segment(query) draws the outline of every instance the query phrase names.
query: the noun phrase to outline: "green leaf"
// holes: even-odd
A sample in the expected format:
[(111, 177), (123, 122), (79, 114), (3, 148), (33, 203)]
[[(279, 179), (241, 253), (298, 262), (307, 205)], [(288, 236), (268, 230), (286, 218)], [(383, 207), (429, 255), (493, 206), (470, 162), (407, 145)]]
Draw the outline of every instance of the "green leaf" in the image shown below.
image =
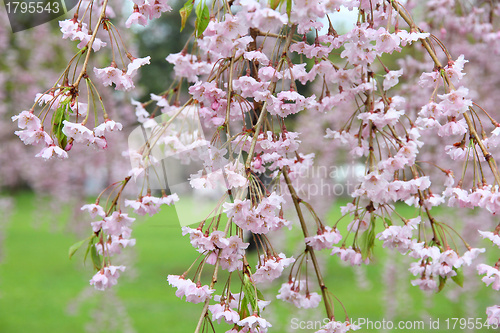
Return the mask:
[(287, 0), (286, 9), (287, 15), (290, 22), (291, 13), (292, 5), (292, 0)]
[(255, 288), (253, 284), (250, 280), (248, 276), (245, 273), (244, 278), (243, 289), (244, 293), (244, 297), (247, 298), (248, 303), (251, 305), (253, 312), (257, 311), (258, 312), (257, 300), (255, 296)]
[(95, 269), (100, 270), (102, 267), (102, 260), (100, 255), (98, 254), (95, 246), (91, 246), (90, 250), (91, 254), (92, 261), (94, 265)]
[(241, 302), (240, 309), (240, 318), (245, 318), (249, 316), (248, 309), (248, 301), (246, 297), (246, 295), (245, 294)]
[(372, 250), (374, 246), (375, 242), (375, 223), (376, 219), (374, 214), (371, 214), (371, 218), (369, 230), (362, 235), (361, 249), (363, 260), (371, 256)]
[(64, 126), (63, 121), (68, 119), (68, 109), (70, 109), (69, 104), (69, 99), (61, 101), (59, 106), (55, 112), (52, 117), (52, 131), (56, 138), (60, 146), (63, 150), (66, 146), (67, 142), (67, 137), (62, 131)]
[(269, 2), (270, 6), (273, 10), (277, 10), (275, 9), (285, 0), (270, 0)]
[(87, 240), (88, 239), (84, 239), (72, 245), (69, 249), (69, 259), (73, 258), (72, 257), (77, 251)]
[(363, 240), (361, 249), (363, 260), (364, 260), (369, 257), (370, 257), (375, 241), (375, 235), (374, 228), (370, 228), (370, 230), (369, 231), (364, 233), (363, 236), (362, 240)]
[(210, 14), (209, 9), (205, 2), (204, 1), (200, 1), (197, 6), (196, 9), (196, 14), (197, 18), (195, 22), (195, 26), (196, 36), (200, 37), (207, 27), (209, 23), (210, 19)]
[(463, 271), (462, 268), (453, 268), (453, 270), (458, 274), (456, 275), (451, 277), (451, 278), (455, 283), (461, 287), (463, 287), (464, 277)]
[(84, 256), (84, 264), (85, 264), (87, 257), (93, 244), (94, 237), (92, 237), (89, 242)]
[(265, 300), (264, 296), (263, 295), (259, 289), (257, 289), (257, 296), (259, 300)]
[(447, 279), (447, 277), (443, 278), (442, 276), (439, 276), (439, 283), (438, 292), (440, 292), (444, 287), (446, 283)]
[(388, 226), (392, 226), (393, 224), (392, 225), (392, 220), (386, 217), (387, 218), (384, 218), (385, 221)]
[(89, 247), (92, 245), (93, 241), (93, 239), (97, 236), (94, 234), (89, 237), (74, 244), (69, 248), (69, 259), (73, 258), (72, 257), (77, 251), (85, 242), (89, 240), (89, 244), (88, 244), (85, 256), (85, 259), (90, 249)]
[(184, 29), (187, 19), (191, 13), (193, 8), (193, 5), (194, 1), (192, 0), (188, 0), (184, 5), (179, 11), (181, 18), (181, 27), (180, 31), (182, 32), (183, 28)]

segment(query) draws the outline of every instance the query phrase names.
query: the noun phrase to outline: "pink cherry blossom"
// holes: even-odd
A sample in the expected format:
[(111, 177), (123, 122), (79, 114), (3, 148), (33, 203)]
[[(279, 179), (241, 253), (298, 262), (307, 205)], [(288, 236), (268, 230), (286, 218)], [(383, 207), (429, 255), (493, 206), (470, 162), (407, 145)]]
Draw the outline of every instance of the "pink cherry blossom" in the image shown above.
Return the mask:
[(120, 274), (119, 271), (123, 272), (125, 270), (125, 266), (107, 266), (102, 269), (96, 273), (90, 281), (90, 285), (94, 285), (95, 289), (100, 290), (104, 290), (116, 284), (117, 284), (117, 280)]
[(486, 309), (487, 319), (489, 325), (493, 325), (498, 326), (500, 323), (500, 306), (496, 305), (489, 307)]
[(44, 131), (42, 127), (37, 127), (39, 128), (32, 129), (28, 129), (20, 131), (16, 131), (14, 132), (21, 140), (26, 145), (36, 145), (42, 143), (44, 143), (49, 146), (53, 144), (53, 141), (49, 134)]
[(106, 215), (104, 210), (100, 205), (96, 204), (87, 204), (81, 207), (82, 212), (83, 210), (87, 210), (92, 218), (96, 217), (98, 215), (102, 217), (103, 217)]
[(59, 147), (52, 144), (48, 146), (43, 148), (39, 154), (35, 155), (37, 157), (41, 157), (46, 160), (48, 160), (54, 157), (56, 157), (60, 159), (64, 159), (68, 158), (68, 153)]
[(385, 78), (383, 82), (383, 88), (384, 90), (388, 90), (398, 84), (398, 79), (403, 73), (403, 69), (401, 69), (397, 71), (391, 71), (389, 72), (384, 76)]
[(306, 244), (310, 246), (315, 250), (321, 250), (326, 248), (330, 249), (342, 239), (342, 236), (336, 228), (332, 228), (328, 226), (324, 226), (324, 229), (318, 229), (317, 234), (314, 236), (306, 237), (305, 240)]
[(492, 267), (488, 265), (484, 264), (479, 264), (477, 267), (478, 274), (483, 275), (481, 274), (485, 274), (487, 275), (482, 278), (482, 280), (488, 287), (491, 283), (494, 290), (500, 290), (500, 272), (497, 267)]
[(263, 255), (261, 255), (257, 268), (255, 272), (252, 276), (253, 281), (256, 283), (268, 283), (281, 276), (284, 268), (295, 262), (295, 258), (286, 258), (285, 254), (281, 253), (277, 257), (272, 256), (267, 258)]
[(266, 333), (269, 327), (273, 327), (272, 326), (268, 321), (263, 318), (260, 317), (256, 314), (254, 314), (249, 316), (238, 321), (237, 325), (253, 331), (259, 332)]
[(499, 247), (500, 247), (500, 236), (491, 232), (481, 231), (478, 230), (478, 231), (483, 238), (488, 239), (493, 242), (493, 243)]
[(99, 137), (104, 136), (105, 133), (108, 132), (114, 131), (118, 131), (122, 130), (123, 127), (121, 123), (118, 123), (112, 120), (106, 120), (105, 122), (99, 125), (95, 128), (94, 127), (94, 132), (95, 136)]
[(72, 123), (66, 120), (63, 121), (64, 126), (62, 130), (63, 132), (68, 138), (72, 138), (75, 142), (79, 143), (90, 144), (94, 142), (95, 138), (94, 133), (89, 129), (80, 123)]
[(12, 117), (12, 121), (18, 121), (18, 127), (22, 129), (32, 130), (36, 130), (40, 128), (41, 126), (41, 122), (39, 118), (35, 116), (33, 112), (27, 111), (22, 111), (20, 114)]
[(235, 324), (239, 322), (240, 318), (239, 313), (232, 309), (226, 304), (222, 303), (218, 303), (214, 305), (209, 305), (209, 309), (212, 314), (212, 320), (215, 321), (217, 320), (220, 325), (222, 318), (225, 322), (229, 324)]

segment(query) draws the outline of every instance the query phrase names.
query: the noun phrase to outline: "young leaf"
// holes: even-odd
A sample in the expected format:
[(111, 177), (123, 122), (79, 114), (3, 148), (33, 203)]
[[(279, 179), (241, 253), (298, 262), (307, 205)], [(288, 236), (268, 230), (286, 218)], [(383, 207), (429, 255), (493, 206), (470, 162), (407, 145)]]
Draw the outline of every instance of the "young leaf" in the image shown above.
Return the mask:
[(77, 251), (88, 239), (89, 238), (82, 240), (72, 245), (69, 249), (69, 259), (73, 258), (72, 257)]
[(258, 311), (257, 300), (255, 296), (255, 288), (253, 284), (251, 282), (248, 276), (245, 273), (244, 278), (243, 289), (245, 297), (250, 304), (252, 308), (253, 311)]
[(196, 36), (200, 37), (207, 27), (209, 23), (210, 19), (210, 14), (208, 6), (206, 5), (204, 1), (200, 1), (197, 6), (196, 9), (196, 14), (197, 18), (195, 22), (195, 26)]
[(94, 233), (93, 235), (72, 245), (69, 249), (69, 259), (73, 258), (72, 257), (81, 246), (87, 241), (89, 241), (85, 255), (84, 262), (93, 242), (93, 240), (96, 236)]
[(257, 290), (257, 296), (259, 300), (265, 300), (264, 296), (263, 295), (259, 289), (255, 289)]
[(370, 257), (375, 243), (375, 229), (376, 225), (375, 224), (376, 220), (375, 215), (372, 214), (370, 221), (370, 226), (368, 231), (364, 232), (361, 239), (362, 243), (361, 244), (361, 248), (362, 256), (363, 260)]
[(182, 32), (183, 28), (184, 29), (187, 19), (191, 13), (192, 12), (194, 0), (188, 0), (184, 5), (179, 11), (181, 18), (181, 27), (180, 31)]
[(84, 257), (84, 264), (85, 264), (87, 257), (91, 249), (91, 248), (93, 245), (94, 240), (96, 236), (95, 235), (95, 234), (90, 237), (90, 238)]
[(455, 283), (461, 287), (463, 287), (464, 277), (463, 271), (462, 268), (453, 268), (453, 270), (458, 274), (456, 275), (451, 277), (451, 278)]
[(95, 246), (91, 246), (91, 249), (90, 249), (92, 261), (94, 265), (95, 269), (100, 270), (102, 267), (102, 263), (101, 256), (98, 254)]
[(282, 0), (270, 0), (270, 7), (274, 10), (284, 1)]
[(248, 316), (249, 315), (248, 310), (248, 301), (246, 296), (245, 294), (241, 302), (240, 309), (240, 313), (239, 311), (240, 317), (240, 318), (244, 318)]
[(292, 0), (287, 0), (286, 9), (287, 15), (290, 22), (291, 13), (292, 5)]
[(371, 227), (368, 231), (363, 234), (362, 239), (362, 244), (361, 251), (363, 260), (370, 257), (374, 246), (375, 240), (375, 232), (373, 227)]
[(64, 149), (67, 143), (67, 137), (62, 131), (64, 126), (63, 121), (68, 119), (68, 114), (69, 104), (69, 100), (65, 101), (62, 101), (56, 111), (53, 115), (52, 120), (52, 131), (57, 139), (60, 147)]
[(447, 279), (447, 277), (443, 278), (442, 276), (439, 276), (439, 283), (438, 292), (440, 292), (444, 287), (446, 283)]

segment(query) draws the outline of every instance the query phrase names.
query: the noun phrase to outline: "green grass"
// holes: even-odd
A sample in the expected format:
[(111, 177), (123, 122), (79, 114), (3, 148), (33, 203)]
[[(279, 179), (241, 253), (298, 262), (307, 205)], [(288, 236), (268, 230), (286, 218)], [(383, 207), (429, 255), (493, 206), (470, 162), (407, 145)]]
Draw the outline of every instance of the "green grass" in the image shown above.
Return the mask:
[[(0, 265), (0, 333), (29, 332), (86, 332), (85, 327), (93, 324), (99, 326), (93, 332), (120, 332), (124, 329), (119, 326), (113, 330), (112, 323), (104, 323), (97, 312), (104, 310), (109, 317), (121, 323), (121, 306), (130, 319), (130, 325), (138, 332), (169, 332), (180, 333), (193, 331), (201, 309), (201, 305), (194, 305), (178, 299), (166, 281), (167, 274), (182, 274), (198, 255), (182, 235), (173, 210), (169, 207), (153, 218), (137, 220), (133, 235), (137, 240), (137, 245), (131, 252), (132, 267), (122, 275), (118, 284), (111, 292), (101, 293), (88, 288), (88, 282), (93, 274), (90, 264), (83, 266), (83, 255), (80, 250), (72, 260), (68, 260), (68, 247), (79, 239), (63, 232), (61, 226), (54, 230), (45, 222), (34, 226), (33, 218), (40, 219), (34, 212), (34, 197), (28, 194), (16, 195), (16, 209), (6, 230), (6, 238), (4, 243), (5, 259)], [(363, 290), (357, 286), (353, 268), (339, 264), (339, 258), (328, 256), (328, 251), (319, 255), (327, 263), (325, 277), (328, 287), (343, 303), (352, 318), (367, 318), (373, 321), (382, 320), (386, 314), (383, 299), (386, 287), (382, 280), (385, 258), (385, 252), (377, 242), (376, 258), (373, 264), (366, 267), (366, 275), (371, 285), (370, 289)], [(430, 296), (409, 285), (410, 278), (403, 280), (396, 278), (397, 287), (390, 297), (402, 298), (398, 293), (406, 287), (408, 299), (401, 299), (393, 320), (421, 320), (422, 309), (440, 319), (441, 328), (445, 328), (444, 319), (454, 317), (464, 317), (468, 306), (463, 294), (457, 302), (452, 302), (445, 297), (448, 288), (460, 288), (450, 281), (443, 292), (433, 296), (431, 304), (425, 301)], [(276, 284), (262, 287), (264, 295), (273, 302), (263, 315), (273, 323), (272, 332), (286, 332), (292, 323), (292, 318), (300, 315), (301, 320), (319, 320), (323, 315), (323, 308), (319, 308), (300, 313), (292, 307), (274, 298), (273, 294), (280, 286)], [(491, 298), (491, 289), (482, 288), (474, 298), (478, 305), (476, 317), (485, 318), (484, 308), (495, 303)], [(286, 254), (297, 256), (303, 248), (299, 246), (288, 247)], [(297, 228), (285, 242), (291, 244), (301, 236)], [(335, 313), (340, 321), (344, 316), (340, 303), (335, 302)], [(71, 312), (68, 307), (78, 298), (82, 299), (75, 311)], [(460, 331), (450, 330), (432, 330), (438, 332)], [(299, 330), (296, 332), (313, 332), (313, 330)], [(213, 267), (208, 267), (207, 277), (211, 272)], [(403, 256), (395, 254), (399, 261)], [(337, 217), (332, 215), (332, 221)]]

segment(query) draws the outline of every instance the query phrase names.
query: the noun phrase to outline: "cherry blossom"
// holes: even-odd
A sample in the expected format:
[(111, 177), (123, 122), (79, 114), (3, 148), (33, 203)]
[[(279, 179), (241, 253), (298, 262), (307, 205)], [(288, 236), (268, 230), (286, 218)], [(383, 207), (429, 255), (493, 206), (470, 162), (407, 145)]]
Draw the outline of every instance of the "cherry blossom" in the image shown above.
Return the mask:
[(236, 325), (241, 326), (252, 331), (260, 332), (264, 333), (267, 332), (268, 328), (273, 326), (268, 322), (268, 321), (263, 318), (258, 316), (257, 314), (253, 314), (253, 315), (247, 317), (240, 320)]
[(82, 124), (80, 123), (72, 123), (66, 120), (63, 121), (64, 126), (62, 130), (63, 132), (68, 138), (72, 138), (75, 142), (80, 143), (89, 144), (95, 142), (95, 137), (93, 132)]
[[(90, 34), (86, 23), (79, 22), (75, 19), (67, 19), (59, 22), (60, 29), (63, 34), (63, 39), (69, 38), (71, 40), (81, 40), (77, 47), (81, 49), (87, 46), (91, 38), (91, 32)], [(92, 44), (92, 49), (96, 52), (107, 45), (107, 44), (100, 39), (101, 38), (96, 37)]]
[(293, 279), (288, 282), (282, 285), (276, 298), (277, 298), (290, 303), (294, 305), (298, 308), (314, 308), (318, 306), (321, 300), (321, 296), (314, 292), (310, 293), (309, 290), (302, 294), (300, 291), (307, 283), (305, 280), (297, 281)]
[(81, 207), (82, 212), (83, 210), (87, 210), (92, 218), (96, 217), (98, 215), (102, 217), (105, 217), (106, 214), (105, 213), (104, 208), (97, 204), (87, 204)]
[(486, 310), (487, 318), (489, 326), (490, 325), (496, 325), (498, 326), (500, 322), (500, 306), (496, 305), (489, 307)]
[(295, 262), (295, 258), (286, 258), (284, 253), (280, 253), (279, 255), (272, 257), (265, 258), (264, 254), (261, 256), (258, 264), (255, 273), (253, 273), (252, 278), (256, 283), (268, 283), (281, 276), (284, 268)]
[(500, 236), (491, 232), (483, 231), (479, 231), (478, 229), (478, 231), (481, 235), (483, 238), (488, 239), (493, 242), (493, 243), (499, 247), (500, 247)]
[(90, 284), (94, 286), (97, 290), (104, 290), (116, 284), (117, 284), (117, 280), (120, 275), (120, 270), (122, 273), (125, 269), (125, 266), (106, 266), (95, 274), (91, 280), (90, 279)]
[(39, 118), (35, 116), (33, 112), (27, 111), (22, 111), (21, 113), (17, 115), (12, 117), (12, 121), (18, 121), (18, 127), (22, 129), (35, 130), (39, 129), (41, 126), (41, 122)]
[(311, 247), (316, 250), (321, 250), (326, 248), (330, 249), (342, 239), (342, 235), (338, 231), (337, 229), (332, 228), (325, 225), (323, 229), (318, 229), (316, 236), (305, 237), (305, 243)]
[(56, 157), (60, 159), (64, 159), (68, 158), (68, 153), (59, 147), (52, 144), (48, 146), (43, 148), (40, 153), (37, 154), (36, 157), (41, 157), (46, 160), (48, 160), (54, 157)]
[[(441, 291), (446, 281), (461, 279), (461, 269), (474, 264), (486, 285), (500, 291), (498, 264), (474, 263), (486, 249), (476, 247), (473, 230), (500, 247), (500, 239), (494, 219), (500, 211), (500, 174), (495, 160), (500, 142), (500, 126), (493, 116), (500, 99), (490, 88), (498, 86), (497, 65), (491, 58), (500, 51), (497, 23), (500, 7), (493, 4), (459, 6), (461, 2), (433, 1), (410, 4), (387, 1), (272, 1), (238, 0), (225, 3), (188, 2), (181, 13), (183, 23), (195, 21), (195, 30), (180, 52), (165, 56), (174, 69), (161, 92), (139, 92), (145, 100), (131, 101), (145, 141), (123, 153), (133, 164), (126, 177), (105, 189), (92, 204), (81, 207), (91, 216), (90, 248), (103, 257), (90, 283), (101, 290), (114, 285), (125, 266), (112, 266), (115, 256), (137, 242), (131, 236), (135, 218), (122, 211), (126, 206), (137, 215), (157, 215), (162, 205), (173, 205), (180, 197), (157, 187), (148, 177), (169, 157), (179, 160), (190, 177), (182, 181), (195, 193), (221, 191), (211, 212), (195, 226), (181, 228), (199, 256), (183, 275), (167, 276), (178, 297), (192, 303), (203, 303), (201, 317), (235, 325), (231, 331), (265, 332), (272, 326), (261, 314), (267, 304), (258, 287), (288, 275), (277, 297), (301, 308), (315, 308), (323, 301), (329, 322), (317, 332), (345, 332), (360, 328), (350, 324), (346, 308), (346, 322), (338, 322), (338, 309), (334, 309), (324, 278), (326, 274), (316, 252), (327, 248), (342, 261), (354, 266), (371, 263), (375, 245), (407, 255), (412, 262), (406, 268), (414, 277), (410, 284), (429, 291)], [(107, 106), (106, 87), (114, 85), (115, 90), (132, 92), (141, 67), (151, 62), (151, 57), (134, 58), (127, 50), (135, 49), (122, 36), (120, 25), (107, 1), (81, 1), (72, 18), (59, 22), (63, 40), (79, 41), (77, 51), (57, 80), (38, 90), (33, 104), (11, 118), (20, 129), (14, 133), (27, 145), (42, 145), (37, 157), (67, 159), (70, 149), (78, 159), (78, 143), (102, 150), (129, 122), (125, 111)], [(171, 9), (167, 0), (132, 0), (123, 21), (126, 27), (145, 26)], [(329, 193), (333, 180), (354, 183), (340, 195), (352, 197), (340, 210), (341, 217), (334, 222), (324, 213), (338, 193)], [(275, 236), (293, 225), (303, 235), (295, 248), (297, 261), (289, 253), (277, 251)], [(344, 9), (352, 12), (355, 21), (336, 32), (330, 14)], [(329, 167), (351, 163), (360, 167), (354, 176), (331, 177)], [(435, 213), (446, 205), (458, 212), (454, 218), (443, 218)], [(497, 321), (500, 316), (496, 304), (486, 310), (490, 322)], [(223, 284), (214, 284), (221, 269), (232, 273)], [(248, 250), (247, 234), (255, 241), (257, 255)], [(78, 178), (78, 167), (59, 174)], [(481, 227), (472, 219), (467, 219), (469, 209), (482, 221)], [(140, 184), (135, 194), (128, 184), (132, 177)], [(322, 167), (328, 167), (325, 177), (311, 175)], [(25, 43), (43, 49), (45, 42)], [(406, 205), (412, 213), (399, 214)], [(8, 87), (12, 95), (25, 95)], [(11, 61), (12, 72), (20, 67)], [(6, 59), (14, 58), (6, 48)], [(257, 258), (255, 269), (248, 264)], [(322, 295), (311, 290), (320, 287)]]
[(185, 279), (181, 276), (169, 275), (167, 278), (169, 284), (178, 289), (176, 292), (176, 296), (182, 299), (185, 295), (187, 302), (195, 303), (195, 304), (203, 302), (208, 298), (210, 298), (214, 290), (205, 285), (203, 286), (198, 283), (194, 283), (189, 279)]
[(352, 266), (359, 265), (364, 262), (366, 264), (370, 261), (367, 257), (364, 261), (361, 254), (361, 253), (351, 247), (347, 248), (341, 247), (333, 247), (333, 249), (331, 253), (331, 255), (333, 255), (337, 254), (340, 258), (342, 261), (349, 262)]
[(398, 81), (399, 81), (398, 78), (403, 74), (403, 70), (401, 69), (397, 71), (390, 71), (384, 76), (383, 87), (384, 90), (388, 90), (396, 85), (397, 85)]
[(477, 266), (478, 274), (486, 274), (486, 276), (482, 278), (482, 280), (488, 287), (491, 283), (493, 289), (496, 290), (500, 290), (500, 272), (498, 268), (489, 266), (485, 264), (481, 264)]
[(214, 305), (210, 305), (209, 308), (210, 312), (212, 312), (212, 320), (217, 320), (220, 325), (222, 318), (225, 322), (229, 324), (237, 324), (240, 320), (240, 318), (239, 313), (230, 308), (226, 304), (222, 303), (219, 303)]

